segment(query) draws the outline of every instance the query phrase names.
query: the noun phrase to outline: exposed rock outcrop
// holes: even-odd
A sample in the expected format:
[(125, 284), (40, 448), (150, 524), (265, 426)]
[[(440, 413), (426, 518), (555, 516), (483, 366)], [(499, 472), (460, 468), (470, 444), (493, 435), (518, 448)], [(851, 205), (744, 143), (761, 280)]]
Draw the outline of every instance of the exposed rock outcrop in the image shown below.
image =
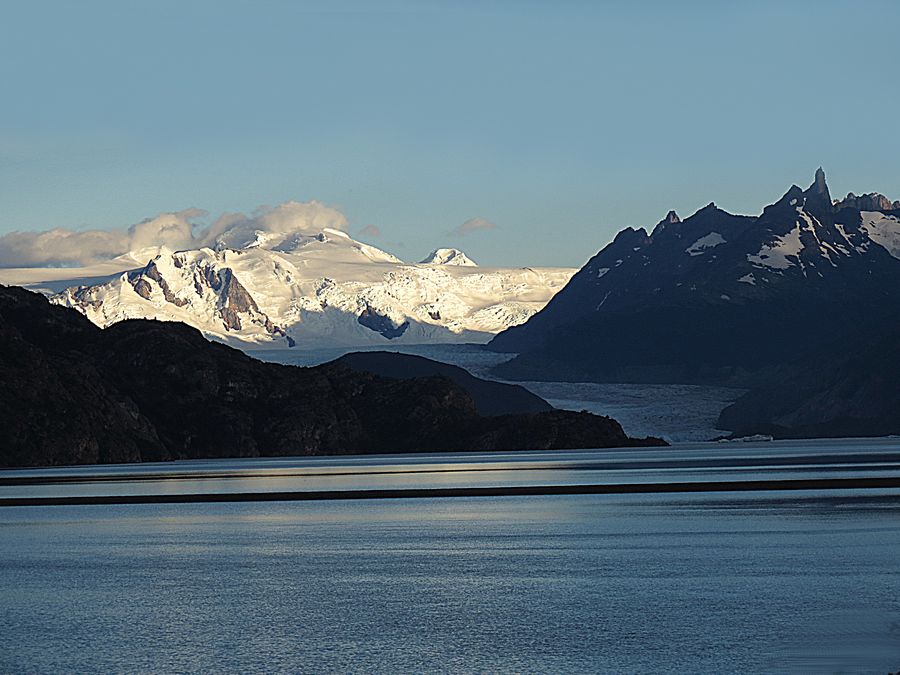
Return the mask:
[[(160, 272), (155, 261), (150, 261), (143, 272), (145, 276), (157, 282), (163, 294), (166, 301), (173, 304), (178, 307), (182, 307), (188, 304), (187, 300), (175, 296), (165, 279)], [(173, 259), (177, 261), (178, 257)]]
[(848, 208), (863, 211), (876, 211), (885, 212), (895, 210), (900, 210), (900, 201), (892, 201), (887, 197), (879, 193), (869, 193), (857, 196), (850, 192), (843, 200), (835, 201), (835, 208), (838, 209)]
[(403, 335), (409, 326), (409, 321), (404, 321), (398, 324), (391, 320), (390, 317), (384, 315), (367, 305), (358, 316), (358, 323), (375, 332), (379, 333), (387, 339), (394, 339)]

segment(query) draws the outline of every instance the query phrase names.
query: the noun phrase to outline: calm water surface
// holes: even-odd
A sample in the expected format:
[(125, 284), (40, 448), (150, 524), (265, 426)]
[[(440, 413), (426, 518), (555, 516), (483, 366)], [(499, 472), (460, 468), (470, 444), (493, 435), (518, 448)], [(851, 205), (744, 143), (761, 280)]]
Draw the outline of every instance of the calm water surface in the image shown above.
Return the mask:
[[(900, 490), (605, 496), (515, 497), (268, 503), (25, 507), (0, 508), (0, 672), (242, 671), (253, 672), (402, 672), (417, 671), (636, 672), (886, 672), (900, 669)], [(401, 461), (348, 458), (336, 461), (286, 460), (247, 464), (247, 471), (303, 473), (312, 466), (326, 472), (349, 466), (390, 469)], [(728, 446), (674, 449), (671, 460), (731, 458), (738, 468), (778, 449)], [(874, 462), (890, 473), (897, 441), (870, 445), (846, 444), (846, 467)], [(609, 452), (553, 460), (537, 453), (521, 457), (529, 472), (579, 472), (566, 463), (617, 462)], [(215, 473), (236, 471), (240, 462), (169, 464), (173, 473), (198, 473), (189, 480), (228, 483)], [(0, 477), (91, 474), (160, 473), (160, 467), (144, 466), (1, 473)], [(432, 481), (438, 464), (470, 471), (477, 460), (405, 458), (403, 466), (425, 466)], [(779, 450), (833, 459), (841, 445), (788, 444)], [(120, 484), (178, 489), (179, 478)], [(495, 471), (493, 480), (515, 480), (512, 468)], [(243, 484), (273, 480), (263, 475), (236, 479)], [(592, 468), (596, 473), (641, 470)], [(495, 460), (515, 466), (515, 457)]]

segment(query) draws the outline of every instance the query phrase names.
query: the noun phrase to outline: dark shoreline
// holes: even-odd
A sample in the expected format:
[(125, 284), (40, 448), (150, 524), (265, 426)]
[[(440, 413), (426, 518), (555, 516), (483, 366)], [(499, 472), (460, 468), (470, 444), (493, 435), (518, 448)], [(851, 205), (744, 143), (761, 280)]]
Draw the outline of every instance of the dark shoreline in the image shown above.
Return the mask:
[(145, 504), (203, 503), (393, 499), (472, 497), (573, 495), (713, 492), (783, 491), (900, 488), (900, 476), (891, 477), (765, 480), (755, 480), (728, 482), (712, 481), (669, 483), (563, 485), (386, 489), (229, 493), (170, 494), (0, 498), (0, 507), (31, 506), (112, 505)]

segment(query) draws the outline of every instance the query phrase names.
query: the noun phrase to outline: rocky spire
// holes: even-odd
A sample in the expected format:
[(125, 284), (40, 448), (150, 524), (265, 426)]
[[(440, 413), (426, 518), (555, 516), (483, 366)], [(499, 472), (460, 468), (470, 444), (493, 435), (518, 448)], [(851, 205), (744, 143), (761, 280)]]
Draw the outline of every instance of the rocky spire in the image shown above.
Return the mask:
[(820, 166), (815, 173), (814, 182), (806, 192), (810, 195), (814, 195), (826, 199), (829, 205), (832, 203), (831, 197), (828, 188), (824, 171)]
[(680, 218), (674, 210), (670, 210), (664, 219), (664, 222), (670, 224), (682, 222)]
[(680, 218), (674, 210), (670, 210), (664, 218), (656, 225), (652, 231), (652, 235), (655, 235), (663, 231), (667, 226), (680, 223), (682, 222)]
[(814, 180), (810, 187), (801, 194), (804, 199), (804, 208), (815, 213), (821, 218), (834, 211), (834, 206), (826, 181), (824, 170), (820, 167), (816, 171)]

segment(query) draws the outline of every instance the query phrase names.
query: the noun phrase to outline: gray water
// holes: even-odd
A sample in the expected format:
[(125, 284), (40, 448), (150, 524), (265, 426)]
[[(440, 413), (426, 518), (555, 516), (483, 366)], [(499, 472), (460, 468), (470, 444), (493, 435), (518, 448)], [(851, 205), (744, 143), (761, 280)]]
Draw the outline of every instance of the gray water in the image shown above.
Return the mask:
[[(454, 672), (888, 672), (900, 669), (900, 489), (749, 493), (614, 495), (155, 505), (0, 507), (0, 672), (404, 672), (439, 671)], [(292, 489), (306, 489), (309, 475), (325, 475), (343, 489), (354, 490), (380, 470), (411, 486), (445, 478), (456, 483), (487, 475), (495, 486), (516, 480), (522, 466), (551, 483), (587, 464), (594, 480), (640, 479), (640, 458), (660, 473), (658, 449), (628, 461), (624, 450), (492, 455), (240, 460), (2, 472), (0, 479), (78, 480), (82, 489), (184, 491), (267, 489), (268, 481), (290, 480)], [(789, 457), (790, 472), (813, 477), (825, 466), (869, 476), (867, 468), (897, 476), (898, 440), (851, 442), (693, 446), (669, 449), (669, 481), (699, 470), (703, 458), (722, 479), (740, 479), (744, 471), (760, 471), (760, 459)], [(54, 488), (66, 495), (72, 484), (63, 481)]]
[(692, 671), (725, 672), (796, 669), (889, 671), (900, 656), (899, 502), (847, 494), (797, 499), (774, 496), (707, 499), (620, 499), (587, 497), (432, 500), (421, 502), (208, 505), (127, 507), (24, 508), (3, 520), (0, 594), (3, 610), (0, 664), (9, 672), (184, 671), (543, 671)]

